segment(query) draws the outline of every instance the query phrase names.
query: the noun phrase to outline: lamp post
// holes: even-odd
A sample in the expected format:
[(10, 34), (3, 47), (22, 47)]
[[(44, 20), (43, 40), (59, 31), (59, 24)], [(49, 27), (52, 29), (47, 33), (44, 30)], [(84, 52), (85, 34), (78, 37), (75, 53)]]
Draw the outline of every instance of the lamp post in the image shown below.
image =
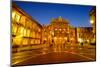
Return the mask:
[(81, 47), (83, 47), (83, 39), (79, 38), (78, 37), (78, 41)]
[(93, 24), (95, 22), (92, 20), (90, 20), (90, 23)]
[(93, 36), (92, 43), (94, 41), (95, 44), (95, 33), (96, 35), (95, 28), (95, 20), (93, 19), (91, 19), (90, 22), (92, 26), (93, 30), (92, 29)]

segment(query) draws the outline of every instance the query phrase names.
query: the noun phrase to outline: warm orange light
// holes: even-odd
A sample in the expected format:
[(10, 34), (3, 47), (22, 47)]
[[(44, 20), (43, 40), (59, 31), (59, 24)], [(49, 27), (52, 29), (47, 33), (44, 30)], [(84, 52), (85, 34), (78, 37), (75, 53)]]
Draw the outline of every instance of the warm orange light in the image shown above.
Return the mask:
[(12, 12), (12, 18), (16, 17), (15, 16), (15, 12)]
[(26, 36), (27, 32), (27, 31), (24, 27), (23, 36)]
[(93, 24), (95, 22), (92, 20), (90, 20), (90, 23)]
[(19, 22), (20, 16), (19, 14), (16, 14), (16, 21)]
[(57, 30), (56, 28), (55, 30)]
[(58, 39), (63, 39), (61, 37)]
[(20, 39), (24, 36), (22, 35), (18, 35), (14, 38), (16, 39), (19, 38)]
[(12, 40), (14, 41), (13, 44), (17, 44), (17, 45), (21, 44), (22, 39), (22, 35), (18, 35)]
[(40, 31), (42, 30), (38, 29), (39, 32), (42, 32)]
[(16, 35), (17, 30), (17, 26), (13, 24), (12, 25), (12, 33)]
[(67, 40), (67, 37), (63, 38), (66, 40)]
[(46, 38), (43, 40), (48, 40)]
[(22, 27), (21, 26), (20, 31), (21, 35), (23, 35), (24, 28)]
[(71, 38), (72, 41), (74, 38)]
[(59, 29), (60, 31), (62, 30), (60, 29)]
[(55, 32), (51, 31), (51, 34), (54, 35), (54, 33)]
[(58, 37), (54, 37), (55, 41), (57, 38)]
[(21, 44), (22, 38), (18, 37), (13, 39), (14, 42), (13, 43), (18, 45)]
[(65, 31), (67, 29), (62, 29)]
[(78, 38), (78, 41), (80, 42), (84, 41), (80, 38)]
[(27, 30), (27, 35), (29, 38), (30, 34), (30, 30)]

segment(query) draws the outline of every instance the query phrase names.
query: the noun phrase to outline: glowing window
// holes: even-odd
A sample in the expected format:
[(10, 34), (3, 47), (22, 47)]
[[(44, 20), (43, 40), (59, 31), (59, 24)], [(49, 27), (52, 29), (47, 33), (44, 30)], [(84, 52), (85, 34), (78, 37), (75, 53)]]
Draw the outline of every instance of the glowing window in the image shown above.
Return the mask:
[(20, 32), (23, 36), (24, 30), (24, 28), (22, 26), (20, 29)]
[(15, 15), (15, 11), (13, 11), (12, 14), (12, 19), (14, 19)]
[(35, 32), (33, 30), (32, 37), (35, 38)]
[(16, 34), (23, 36), (23, 32), (24, 28), (22, 27), (18, 27), (18, 33)]
[(40, 44), (40, 40), (38, 40), (38, 44)]
[(25, 16), (22, 16), (21, 19), (21, 25), (22, 23), (25, 27), (25, 20), (26, 20)]
[(15, 36), (17, 32), (17, 26), (13, 24), (12, 25), (12, 32)]
[(23, 34), (24, 36), (28, 35), (25, 33), (27, 33), (26, 29), (24, 29)]
[(16, 20), (18, 23), (20, 19), (20, 15), (18, 14), (16, 14)]
[(34, 44), (34, 40), (32, 38), (31, 43), (32, 44)]
[(28, 44), (28, 40), (27, 39), (23, 39), (23, 44), (26, 45)]
[(32, 35), (34, 34), (31, 32), (30, 31), (30, 36), (33, 37)]
[(15, 38), (13, 43), (19, 45), (21, 44), (22, 40), (21, 38)]
[(27, 30), (27, 37), (30, 37), (30, 30)]
[(36, 28), (36, 24), (34, 22), (32, 27), (33, 27), (34, 30)]
[(35, 44), (38, 44), (38, 40), (35, 40)]
[(39, 32), (41, 32), (41, 29), (38, 29)]
[(29, 19), (28, 26), (28, 27), (32, 29), (32, 23)]
[(30, 24), (28, 23), (30, 23), (28, 19), (26, 19), (26, 23), (25, 23), (28, 28)]

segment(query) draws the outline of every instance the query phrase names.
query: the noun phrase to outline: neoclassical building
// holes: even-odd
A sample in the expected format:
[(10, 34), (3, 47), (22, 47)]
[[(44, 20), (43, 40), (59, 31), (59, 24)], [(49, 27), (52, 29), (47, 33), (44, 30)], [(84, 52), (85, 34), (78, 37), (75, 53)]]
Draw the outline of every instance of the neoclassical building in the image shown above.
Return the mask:
[(94, 36), (93, 42), (94, 41), (96, 44), (96, 7), (94, 7), (90, 10), (89, 14), (90, 18), (90, 22), (92, 26), (93, 30), (92, 29)]
[(20, 8), (14, 3), (12, 5), (12, 47), (14, 48), (13, 52), (19, 51), (16, 49), (21, 47), (25, 50), (27, 50), (29, 49), (25, 47), (27, 47), (31, 46), (29, 45), (33, 46), (41, 44), (42, 41), (41, 36), (42, 38), (41, 32), (42, 34), (42, 26), (35, 20), (24, 11)]
[[(47, 47), (56, 48), (53, 50), (57, 51), (64, 50), (62, 49), (66, 47), (67, 46), (76, 46), (79, 41), (79, 39), (83, 40), (86, 41), (84, 40), (91, 41), (89, 40), (94, 37), (92, 35), (93, 33), (94, 32), (95, 35), (95, 25), (96, 23), (95, 10), (92, 10), (90, 13), (91, 20), (92, 24), (93, 27), (93, 32), (92, 32), (91, 33), (92, 29), (91, 27), (75, 27), (71, 25), (69, 21), (65, 19), (60, 16), (56, 18), (52, 18), (50, 22), (50, 24), (46, 25), (42, 25), (40, 24), (30, 16), (26, 13), (14, 3), (12, 5), (12, 44), (15, 49), (16, 45), (18, 47), (22, 47), (31, 45), (32, 46), (38, 46), (34, 48), (37, 48), (41, 46), (42, 47), (43, 45)], [(24, 48), (26, 49), (28, 48)]]
[[(93, 28), (91, 27), (79, 27), (75, 28), (77, 29), (77, 41), (79, 42), (90, 43), (93, 39), (93, 31), (92, 33)], [(88, 43), (88, 45), (89, 45), (89, 44)]]
[[(76, 28), (75, 28), (69, 24), (69, 21), (64, 19), (60, 16), (59, 17), (54, 19), (55, 18), (52, 18), (50, 24), (48, 25), (44, 25), (43, 28), (43, 39), (42, 39), (44, 44), (44, 42), (45, 42), (54, 47), (54, 48), (58, 48), (55, 50), (59, 51), (57, 50), (61, 50), (67, 45), (75, 45), (76, 41), (77, 41), (76, 36)], [(53, 42), (53, 46), (52, 44)]]

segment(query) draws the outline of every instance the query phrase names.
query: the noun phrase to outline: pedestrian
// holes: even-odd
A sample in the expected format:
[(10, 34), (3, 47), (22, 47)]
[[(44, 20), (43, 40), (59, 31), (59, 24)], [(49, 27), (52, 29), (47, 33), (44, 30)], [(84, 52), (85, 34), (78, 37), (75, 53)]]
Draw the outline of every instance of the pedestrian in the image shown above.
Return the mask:
[(83, 42), (81, 42), (81, 47), (83, 47)]

